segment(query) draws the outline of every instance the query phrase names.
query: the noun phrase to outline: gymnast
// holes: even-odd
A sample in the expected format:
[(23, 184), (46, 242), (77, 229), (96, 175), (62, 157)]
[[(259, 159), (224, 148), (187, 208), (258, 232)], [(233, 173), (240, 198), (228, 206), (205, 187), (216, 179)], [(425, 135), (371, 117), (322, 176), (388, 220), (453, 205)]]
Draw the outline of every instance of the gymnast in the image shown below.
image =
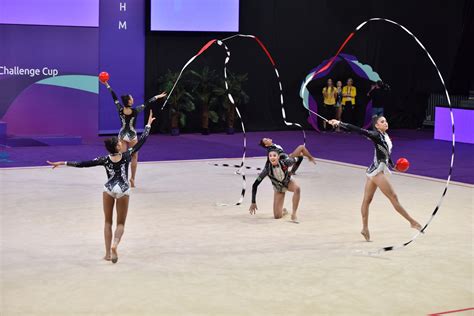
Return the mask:
[[(148, 122), (141, 137), (135, 145), (127, 150), (123, 152), (123, 143), (119, 138), (113, 137), (105, 140), (105, 147), (110, 153), (109, 155), (96, 158), (89, 161), (72, 161), (46, 162), (55, 168), (62, 165), (81, 168), (86, 167), (92, 167), (101, 165), (105, 167), (108, 180), (104, 185), (103, 200), (103, 204), (105, 220), (104, 228), (105, 250), (106, 250), (104, 260), (111, 261), (115, 264), (118, 260), (117, 248), (124, 232), (124, 226), (128, 210), (130, 190), (128, 176), (128, 167), (135, 153), (140, 149), (145, 142), (150, 132), (152, 122), (155, 120), (152, 111), (150, 111)], [(116, 201), (117, 219), (117, 224), (112, 243), (112, 235), (113, 209)]]
[(268, 158), (264, 168), (258, 176), (252, 187), (252, 203), (249, 209), (250, 214), (255, 214), (257, 209), (256, 199), (257, 189), (259, 185), (266, 176), (268, 176), (272, 183), (274, 191), (274, 198), (273, 209), (275, 219), (279, 219), (287, 214), (287, 210), (283, 207), (286, 190), (287, 191), (293, 192), (291, 220), (297, 224), (297, 210), (300, 198), (300, 188), (295, 181), (291, 179), (292, 172), (288, 168), (292, 166), (297, 168), (301, 163), (303, 159), (303, 156), (291, 157), (280, 155), (278, 150), (269, 149)]
[(396, 194), (388, 178), (385, 174), (390, 174), (390, 168), (395, 168), (390, 156), (392, 148), (392, 143), (390, 138), (386, 132), (388, 129), (388, 123), (385, 117), (381, 116), (374, 116), (373, 121), (374, 131), (369, 131), (350, 124), (335, 120), (330, 120), (328, 123), (335, 127), (340, 127), (347, 130), (356, 132), (365, 136), (373, 142), (375, 148), (374, 161), (368, 168), (366, 172), (367, 177), (361, 211), (363, 226), (361, 233), (366, 241), (370, 241), (370, 235), (368, 226), (369, 206), (378, 187), (385, 196), (389, 199), (395, 210), (407, 220), (413, 229), (421, 230), (421, 225), (407, 213), (400, 203)]
[[(273, 140), (269, 138), (262, 138), (259, 143), (259, 145), (267, 150), (267, 154), (272, 150), (276, 151), (281, 158), (294, 157), (304, 156), (308, 158), (308, 160), (314, 164), (316, 164), (316, 160), (304, 145), (298, 145), (294, 151), (288, 155), (280, 145), (273, 143)], [(300, 164), (296, 164), (298, 165), (294, 165), (291, 171), (294, 176)]]
[[(150, 103), (166, 96), (165, 92), (155, 96), (148, 100), (145, 104), (132, 108), (134, 101), (133, 97), (130, 94), (121, 96), (123, 107), (120, 103), (117, 96), (109, 84), (105, 81), (103, 83), (111, 93), (113, 99), (118, 111), (122, 126), (119, 132), (119, 138), (122, 142), (122, 150), (125, 152), (129, 148), (133, 147), (137, 142), (137, 133), (135, 129), (136, 121), (137, 117)], [(135, 187), (135, 179), (138, 161), (138, 153), (134, 153), (132, 156), (131, 165), (131, 176), (130, 181), (131, 187)]]

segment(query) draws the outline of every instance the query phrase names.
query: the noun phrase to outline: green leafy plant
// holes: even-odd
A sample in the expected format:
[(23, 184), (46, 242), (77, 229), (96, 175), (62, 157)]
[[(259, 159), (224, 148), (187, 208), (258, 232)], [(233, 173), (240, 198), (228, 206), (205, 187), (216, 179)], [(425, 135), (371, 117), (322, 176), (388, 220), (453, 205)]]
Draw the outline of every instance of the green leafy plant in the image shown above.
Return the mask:
[[(195, 110), (194, 96), (187, 91), (192, 91), (192, 83), (188, 80), (189, 72), (184, 72), (182, 78), (182, 79), (176, 86), (168, 101), (170, 108), (169, 112), (171, 129), (175, 130), (186, 125), (186, 112), (190, 112)], [(179, 73), (168, 70), (167, 73), (159, 78), (160, 87), (160, 91), (165, 91), (170, 93), (172, 87), (178, 77)]]
[(207, 65), (199, 72), (192, 70), (190, 72), (190, 80), (193, 87), (193, 95), (201, 107), (201, 127), (204, 134), (207, 134), (209, 129), (209, 119), (214, 123), (217, 123), (219, 119), (217, 112), (218, 102), (218, 97), (215, 92), (215, 90), (219, 84), (219, 77), (214, 69), (210, 69)]
[[(201, 127), (203, 134), (208, 134), (209, 130), (209, 121), (217, 124), (220, 120), (225, 121), (226, 128), (233, 133), (233, 129), (235, 118), (235, 106), (228, 100), (228, 93), (231, 93), (237, 106), (248, 103), (250, 98), (243, 89), (243, 85), (248, 79), (248, 74), (236, 74), (228, 71), (228, 79), (229, 89), (225, 90), (225, 84), (224, 79), (219, 76), (216, 71), (206, 66), (199, 71), (192, 70), (184, 72), (180, 81), (175, 88), (168, 101), (171, 132), (174, 136), (179, 134), (179, 127), (186, 126), (188, 118), (187, 114), (195, 110), (198, 103), (201, 109), (200, 118)], [(160, 91), (166, 91), (169, 93), (180, 72), (173, 72), (169, 69), (167, 73), (159, 78), (160, 87)]]
[[(222, 105), (225, 110), (222, 119), (226, 121), (226, 125), (228, 132), (233, 132), (234, 123), (235, 119), (235, 106), (248, 103), (250, 98), (247, 94), (243, 89), (243, 85), (248, 79), (248, 74), (236, 74), (229, 71), (227, 73), (228, 77), (228, 81), (229, 89), (226, 91), (225, 86), (224, 79), (221, 79), (221, 84), (214, 91), (216, 95), (221, 97)], [(230, 93), (234, 99), (235, 105), (231, 103), (228, 97), (228, 93)]]

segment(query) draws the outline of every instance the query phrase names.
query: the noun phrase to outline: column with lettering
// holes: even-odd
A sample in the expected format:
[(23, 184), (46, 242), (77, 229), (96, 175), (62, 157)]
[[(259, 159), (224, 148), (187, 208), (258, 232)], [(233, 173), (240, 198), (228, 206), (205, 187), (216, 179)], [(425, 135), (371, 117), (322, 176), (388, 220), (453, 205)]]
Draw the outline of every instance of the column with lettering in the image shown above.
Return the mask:
[[(144, 98), (145, 56), (145, 0), (102, 0), (100, 6), (100, 71), (107, 71), (110, 75), (110, 84), (118, 95), (131, 94), (137, 102), (142, 102)], [(114, 134), (120, 129), (120, 123), (111, 96), (104, 87), (100, 87), (99, 100), (99, 134)], [(143, 129), (143, 113), (137, 119), (137, 130)]]

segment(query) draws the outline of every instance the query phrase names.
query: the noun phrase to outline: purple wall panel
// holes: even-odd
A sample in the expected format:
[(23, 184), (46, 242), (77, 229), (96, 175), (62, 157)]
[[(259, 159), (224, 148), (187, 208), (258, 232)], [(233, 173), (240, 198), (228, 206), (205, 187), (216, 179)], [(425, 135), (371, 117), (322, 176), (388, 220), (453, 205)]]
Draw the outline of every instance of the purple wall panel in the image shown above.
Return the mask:
[(8, 0), (0, 0), (0, 24), (13, 24), (36, 25), (65, 26), (73, 26), (96, 27), (99, 25), (99, 0)]
[[(0, 67), (28, 69), (39, 69), (40, 72), (32, 76), (9, 73), (0, 69), (0, 119), (4, 119), (8, 124), (8, 132), (17, 135), (63, 135), (86, 136), (102, 133), (116, 133), (121, 126), (110, 94), (101, 84), (98, 96), (94, 87), (94, 78), (86, 79), (90, 92), (50, 85), (41, 86), (34, 83), (51, 76), (41, 73), (42, 68), (57, 69), (59, 75), (77, 75), (96, 76), (101, 71), (110, 72), (110, 83), (118, 95), (132, 93), (138, 106), (144, 100), (145, 34), (145, 0), (124, 1), (116, 0), (100, 1), (100, 16), (98, 7), (92, 8), (95, 4), (99, 5), (99, 0), (70, 0), (61, 2), (54, 11), (57, 16), (47, 18), (52, 24), (62, 24), (55, 18), (64, 17), (72, 24), (86, 26), (98, 26), (95, 16), (100, 18), (100, 27), (74, 27), (0, 24), (0, 40), (6, 44), (0, 51)], [(35, 11), (40, 18), (47, 6), (57, 2), (51, 0), (28, 2), (28, 10), (15, 16), (19, 19), (14, 23), (29, 23), (26, 13)], [(5, 8), (12, 12), (27, 4), (26, 0), (2, 0), (1, 8), (5, 18)], [(68, 10), (74, 11), (85, 19), (81, 22), (77, 22), (70, 12), (61, 14), (61, 10), (67, 2)], [(21, 122), (29, 112), (33, 121), (22, 126)], [(137, 121), (137, 128), (143, 127), (143, 113)], [(79, 5), (90, 5), (91, 9), (86, 12)], [(29, 10), (40, 3), (43, 9)], [(2, 22), (14, 22), (2, 18)], [(42, 123), (35, 124), (35, 120)]]
[[(100, 56), (99, 61), (100, 71), (107, 71), (110, 75), (110, 84), (118, 95), (131, 94), (135, 100), (135, 105), (142, 104), (144, 97), (145, 39), (145, 0), (124, 1), (116, 0), (100, 1)], [(99, 95), (99, 133), (104, 134), (119, 132), (120, 123), (115, 106), (110, 95), (105, 87), (101, 84)], [(143, 128), (143, 113), (137, 119), (137, 128)], [(122, 26), (126, 23), (126, 29)], [(125, 8), (120, 6), (126, 4)]]
[[(0, 51), (0, 120), (4, 120), (8, 124), (7, 132), (16, 136), (29, 135), (45, 136), (54, 135), (90, 136), (97, 135), (98, 125), (98, 95), (93, 92), (89, 92), (72, 88), (65, 88), (52, 85), (40, 85), (34, 83), (51, 76), (51, 74), (43, 73), (43, 69), (56, 70), (58, 76), (69, 75), (96, 75), (98, 70), (98, 40), (99, 32), (97, 28), (40, 26), (22, 25), (0, 25), (0, 37), (6, 44)], [(39, 70), (32, 76), (17, 74), (6, 74), (3, 67)]]
[(21, 135), (38, 136), (43, 135), (54, 136), (65, 136), (69, 135), (87, 137), (93, 137), (97, 135), (97, 95), (92, 93), (79, 90), (55, 86), (35, 84), (26, 89), (12, 104), (3, 119), (7, 122), (7, 133), (11, 135)]
[[(0, 66), (5, 66), (12, 67), (16, 65), (25, 68), (41, 68), (43, 67), (56, 68), (60, 70), (60, 75), (69, 74), (96, 74), (98, 67), (98, 30), (93, 28), (52, 27), (44, 26), (8, 25), (0, 25), (0, 37), (6, 44), (0, 51)], [(40, 76), (35, 79), (42, 79), (48, 76)]]
[[(456, 142), (470, 143), (474, 145), (474, 109), (455, 109), (453, 111), (455, 126), (455, 138)], [(449, 108), (443, 107), (436, 107), (435, 112), (435, 128), (434, 139), (443, 140), (452, 141), (452, 123)]]

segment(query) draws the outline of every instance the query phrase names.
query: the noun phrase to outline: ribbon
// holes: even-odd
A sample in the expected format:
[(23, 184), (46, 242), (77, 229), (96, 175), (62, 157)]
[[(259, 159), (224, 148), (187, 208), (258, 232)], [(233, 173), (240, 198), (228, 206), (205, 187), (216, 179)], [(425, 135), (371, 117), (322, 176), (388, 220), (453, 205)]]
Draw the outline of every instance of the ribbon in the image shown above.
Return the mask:
[[(313, 77), (329, 68), (340, 53), (358, 31), (371, 21), (378, 21), (387, 22), (399, 27), (412, 37), (423, 50), (435, 68), (442, 84), (448, 101), (452, 127), (452, 152), (448, 175), (446, 181), (445, 186), (439, 199), (429, 219), (425, 224), (420, 231), (415, 234), (410, 240), (396, 245), (384, 247), (369, 253), (370, 254), (378, 254), (403, 248), (412, 243), (422, 234), (423, 234), (436, 215), (439, 210), (446, 195), (451, 179), (453, 169), (455, 154), (455, 130), (454, 117), (450, 97), (443, 78), (436, 63), (435, 62), (428, 51), (416, 36), (404, 26), (392, 20), (381, 18), (372, 18), (365, 21), (358, 26), (356, 28), (346, 39), (340, 47), (335, 55), (322, 67), (311, 76), (306, 78), (302, 87), (306, 89), (307, 84), (311, 81)], [(320, 115), (309, 110), (308, 106), (303, 103), (304, 106), (311, 112), (321, 117)]]
[[(184, 71), (196, 58), (202, 54), (214, 44), (217, 44), (225, 49), (226, 55), (224, 63), (224, 79), (226, 90), (229, 89), (227, 78), (227, 66), (230, 59), (230, 50), (224, 42), (228, 41), (235, 38), (250, 38), (254, 39), (266, 55), (272, 65), (278, 82), (280, 93), (280, 101), (283, 120), (286, 126), (296, 126), (301, 129), (303, 136), (303, 143), (306, 144), (306, 134), (301, 125), (297, 123), (287, 121), (283, 95), (283, 89), (279, 73), (274, 60), (266, 47), (260, 39), (253, 35), (243, 34), (236, 34), (220, 40), (216, 39), (211, 40), (204, 45), (198, 52), (197, 54), (190, 58), (182, 68), (166, 99), (161, 108), (161, 112), (167, 104), (169, 99), (172, 94)], [(240, 205), (243, 201), (246, 191), (246, 179), (244, 170), (245, 166), (245, 161), (247, 146), (247, 141), (245, 127), (240, 111), (233, 98), (230, 92), (227, 96), (229, 100), (235, 107), (236, 112), (240, 120), (243, 133), (243, 151), (242, 158), (239, 169), (236, 173), (242, 175), (242, 188), (240, 198), (234, 205)], [(223, 206), (227, 204), (219, 204)]]

